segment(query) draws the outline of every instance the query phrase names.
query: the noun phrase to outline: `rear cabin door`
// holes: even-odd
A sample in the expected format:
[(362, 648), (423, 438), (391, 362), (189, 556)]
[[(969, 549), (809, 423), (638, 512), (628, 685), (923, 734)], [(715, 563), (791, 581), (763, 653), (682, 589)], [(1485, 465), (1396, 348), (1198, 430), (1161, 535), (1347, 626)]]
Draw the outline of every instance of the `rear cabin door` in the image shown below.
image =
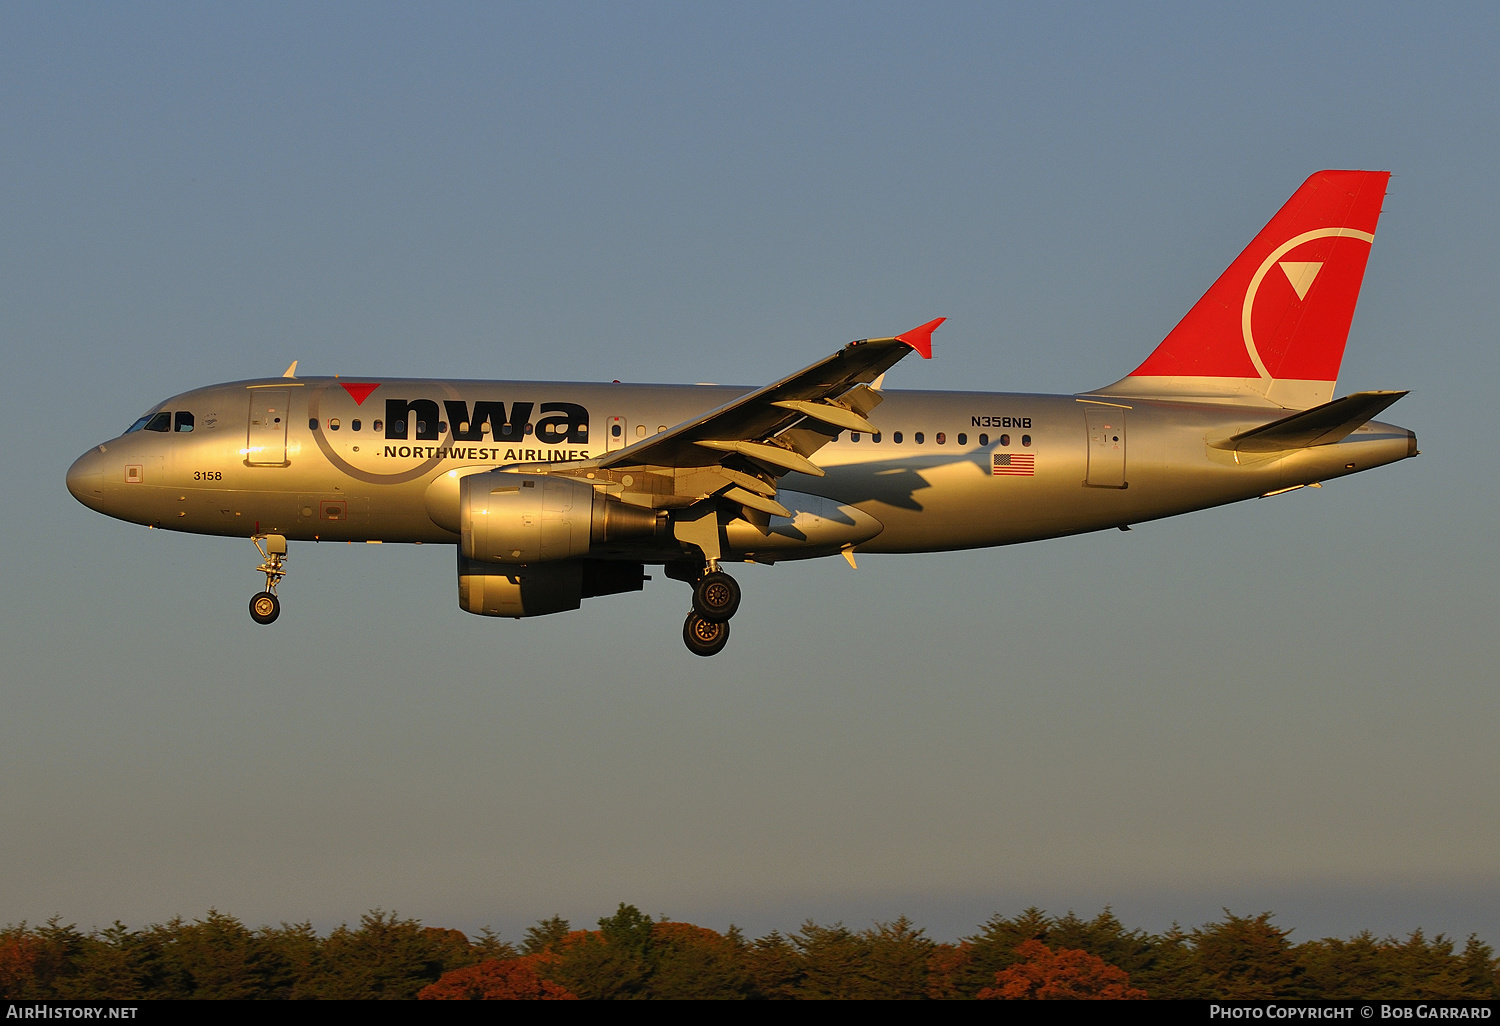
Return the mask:
[(1126, 488), (1126, 412), (1124, 408), (1090, 405), (1085, 407), (1089, 442), (1086, 484), (1099, 487)]
[(247, 441), (246, 464), (252, 466), (287, 466), (286, 442), (289, 418), (289, 390), (273, 388), (251, 388), (250, 395)]

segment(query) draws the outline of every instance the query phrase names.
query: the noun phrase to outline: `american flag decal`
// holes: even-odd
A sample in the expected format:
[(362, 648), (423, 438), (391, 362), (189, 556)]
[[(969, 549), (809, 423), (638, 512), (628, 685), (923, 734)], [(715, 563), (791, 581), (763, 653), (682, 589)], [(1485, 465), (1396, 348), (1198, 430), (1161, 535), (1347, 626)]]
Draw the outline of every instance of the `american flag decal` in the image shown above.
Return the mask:
[(1035, 470), (1035, 456), (1031, 453), (995, 453), (993, 457), (992, 476), (1034, 476)]

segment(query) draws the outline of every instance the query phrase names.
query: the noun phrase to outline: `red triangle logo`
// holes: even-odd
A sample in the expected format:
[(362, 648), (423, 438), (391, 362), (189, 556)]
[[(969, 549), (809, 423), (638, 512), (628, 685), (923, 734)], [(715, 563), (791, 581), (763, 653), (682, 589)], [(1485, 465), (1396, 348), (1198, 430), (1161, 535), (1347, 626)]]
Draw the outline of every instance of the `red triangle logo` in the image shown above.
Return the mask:
[(357, 405), (361, 405), (375, 389), (379, 387), (379, 383), (356, 383), (340, 382), (341, 385), (355, 401)]

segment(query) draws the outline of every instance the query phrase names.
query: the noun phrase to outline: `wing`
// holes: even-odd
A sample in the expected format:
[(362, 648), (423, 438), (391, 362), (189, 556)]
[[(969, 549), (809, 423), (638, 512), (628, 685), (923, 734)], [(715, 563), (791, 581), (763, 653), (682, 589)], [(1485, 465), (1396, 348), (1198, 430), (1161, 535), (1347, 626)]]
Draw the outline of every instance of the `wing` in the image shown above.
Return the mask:
[[(845, 430), (875, 432), (866, 416), (884, 399), (870, 384), (913, 349), (930, 359), (932, 333), (946, 318), (939, 318), (896, 337), (854, 341), (818, 363), (641, 442), (590, 460), (524, 465), (508, 468), (581, 479), (621, 503), (668, 512), (673, 540), (653, 557), (669, 561), (696, 550), (711, 562), (720, 557), (721, 519), (743, 519), (768, 532), (771, 516), (793, 516), (777, 499), (779, 477), (794, 471), (817, 476), (825, 474), (809, 458)], [(641, 559), (640, 546), (628, 542), (616, 553), (602, 546), (600, 557)]]
[(897, 337), (853, 341), (827, 358), (785, 378), (641, 442), (589, 462), (602, 469), (712, 467), (746, 460), (773, 477), (794, 471), (820, 476), (824, 473), (807, 458), (844, 430), (873, 432), (873, 426), (864, 418), (883, 398), (868, 385), (913, 349), (930, 359), (932, 333), (946, 318), (939, 318)]

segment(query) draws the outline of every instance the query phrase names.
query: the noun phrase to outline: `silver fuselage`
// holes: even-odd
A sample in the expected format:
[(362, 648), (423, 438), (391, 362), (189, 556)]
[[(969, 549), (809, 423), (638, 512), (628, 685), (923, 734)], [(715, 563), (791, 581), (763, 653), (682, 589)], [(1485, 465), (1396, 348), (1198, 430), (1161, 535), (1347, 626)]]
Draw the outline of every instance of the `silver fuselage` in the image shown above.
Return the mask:
[[(443, 479), (455, 471), (580, 460), (638, 441), (751, 391), (740, 387), (381, 379), (361, 403), (339, 378), (241, 381), (185, 392), (155, 410), (191, 413), (192, 431), (137, 430), (98, 445), (74, 462), (67, 486), (85, 505), (113, 517), (162, 529), (241, 537), (275, 534), (296, 540), (457, 544), (453, 517), (433, 507)], [(881, 439), (845, 432), (814, 457), (827, 476), (787, 475), (780, 483), (785, 492), (825, 497), (877, 520), (879, 532), (857, 544), (860, 552), (920, 552), (1002, 545), (1130, 525), (1344, 476), (1415, 455), (1416, 437), (1406, 429), (1372, 421), (1339, 442), (1276, 453), (1246, 453), (1217, 448), (1212, 443), (1287, 415), (1280, 407), (1082, 396), (888, 390), (870, 417)], [(482, 402), (501, 403), (516, 420), (469, 439), (445, 412)], [(389, 396), (432, 401), (441, 413), (435, 426), (402, 420), (409, 437), (397, 437), (383, 414)], [(565, 436), (556, 428), (537, 432), (550, 404), (586, 410), (586, 424)], [(829, 554), (829, 547), (792, 539), (774, 553), (780, 560)], [(746, 557), (730, 535), (724, 558)]]

